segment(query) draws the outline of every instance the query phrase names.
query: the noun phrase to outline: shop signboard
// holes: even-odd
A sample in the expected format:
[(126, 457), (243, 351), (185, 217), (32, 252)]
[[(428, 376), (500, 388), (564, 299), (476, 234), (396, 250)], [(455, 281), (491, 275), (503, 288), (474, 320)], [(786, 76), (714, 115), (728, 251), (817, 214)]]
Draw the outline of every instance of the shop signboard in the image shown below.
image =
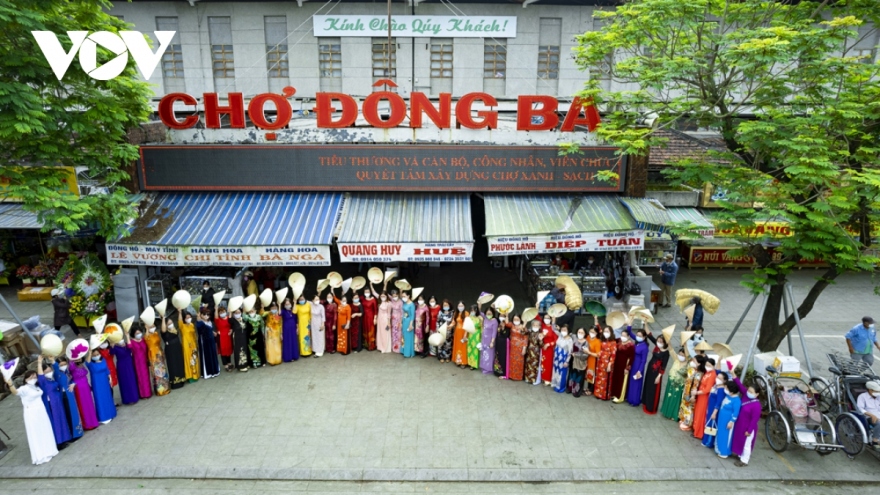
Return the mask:
[(574, 252), (601, 251), (640, 251), (644, 249), (645, 234), (644, 230), (634, 230), (619, 232), (602, 232), (578, 233), (558, 235), (547, 235), (488, 237), (489, 251), (489, 256), (496, 256)]
[[(61, 194), (79, 197), (79, 189), (75, 167), (56, 167), (63, 171), (65, 176), (61, 179), (60, 183), (53, 187), (53, 190)], [(8, 191), (11, 184), (9, 176), (0, 176), (0, 201), (19, 202), (23, 200), (23, 198), (15, 196)], [(17, 167), (13, 166), (8, 168), (11, 176), (25, 171), (25, 167)]]
[[(397, 37), (440, 38), (516, 38), (517, 24), (517, 16), (442, 16), (420, 15), (392, 15), (390, 24), (391, 35)], [(388, 17), (384, 15), (314, 15), (313, 20), (314, 37), (387, 37), (389, 29)]]
[[(625, 183), (627, 170), (627, 156), (615, 154), (616, 148), (582, 148), (580, 155), (559, 156), (559, 148), (552, 146), (355, 145), (278, 145), (142, 146), (139, 176), (141, 190), (148, 191), (392, 191), (470, 192), (474, 191), (535, 192), (621, 192)], [(611, 182), (599, 178), (599, 172), (613, 172), (617, 178)]]
[(143, 244), (108, 243), (106, 247), (108, 264), (115, 265), (172, 266), (228, 266), (232, 267), (255, 266), (330, 266), (330, 246), (322, 245), (257, 246), (162, 246)]
[(408, 262), (472, 262), (473, 243), (337, 243), (341, 262), (393, 262), (397, 261)]
[(788, 222), (780, 221), (767, 221), (763, 222), (755, 222), (755, 226), (741, 229), (737, 227), (731, 228), (720, 228), (716, 225), (714, 232), (714, 237), (747, 237), (751, 238), (770, 237), (774, 238), (789, 237), (793, 235), (792, 228)]
[[(688, 265), (691, 268), (721, 268), (726, 267), (741, 268), (749, 268), (753, 266), (755, 262), (754, 258), (747, 254), (733, 255), (733, 251), (741, 248), (734, 246), (692, 246), (689, 248)], [(823, 260), (810, 260), (802, 259), (798, 261), (797, 266), (802, 267), (813, 267), (817, 268), (829, 266)], [(772, 247), (768, 249), (774, 261), (778, 261), (782, 259), (782, 254), (776, 251)]]

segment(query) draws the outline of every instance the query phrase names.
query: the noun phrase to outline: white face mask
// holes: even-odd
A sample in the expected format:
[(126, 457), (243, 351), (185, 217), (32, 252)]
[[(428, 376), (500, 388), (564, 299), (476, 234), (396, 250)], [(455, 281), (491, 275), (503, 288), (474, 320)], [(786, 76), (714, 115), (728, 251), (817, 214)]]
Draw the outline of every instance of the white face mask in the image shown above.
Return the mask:
[(458, 306), (458, 311), (462, 312), (466, 309), (465, 308), (464, 306)]
[(227, 317), (227, 313), (225, 312), (220, 312), (219, 315), (220, 318), (225, 318)]
[(51, 372), (46, 372), (44, 375), (47, 379), (52, 380), (54, 377), (54, 372), (53, 372), (49, 371)]
[(192, 320), (192, 319), (188, 317), (183, 321), (187, 324), (191, 324)]
[(581, 332), (580, 331), (577, 335), (578, 339), (580, 340), (584, 340), (585, 338), (585, 334)]
[(392, 296), (392, 300), (395, 301), (399, 300), (398, 299), (398, 296)]
[(660, 342), (657, 345), (657, 347), (661, 349), (665, 349), (666, 347), (666, 345), (664, 343)]
[(372, 294), (370, 292), (368, 292), (364, 294), (367, 299), (371, 299), (372, 298)]
[(686, 357), (681, 355), (678, 355), (678, 359), (680, 362), (684, 362), (686, 359)]
[(273, 310), (270, 310), (270, 313), (274, 315), (275, 315), (279, 312), (275, 309), (271, 309)]
[(724, 382), (725, 381), (721, 378), (717, 378), (716, 381), (716, 385), (722, 385)]
[(627, 335), (623, 334), (620, 338), (621, 342), (626, 342), (630, 339), (629, 338)]
[(551, 319), (547, 318), (546, 317), (543, 321), (545, 322), (543, 323), (549, 325), (551, 323)]
[(334, 301), (333, 297), (327, 297), (326, 299), (328, 303), (332, 303)]
[(99, 356), (92, 356), (91, 359), (93, 362), (97, 362), (100, 361), (101, 357)]
[(432, 301), (428, 304), (432, 307), (435, 307), (436, 306), (436, 302), (434, 301)]
[(29, 385), (33, 386), (37, 383), (37, 379), (29, 379), (25, 382)]
[(589, 333), (590, 338), (596, 338), (597, 334), (596, 332), (590, 332), (590, 335)]
[(499, 316), (499, 321), (503, 322), (506, 321), (506, 317), (501, 316), (500, 318)]
[(708, 364), (707, 363), (705, 367), (707, 371), (715, 370), (714, 369), (714, 367), (712, 365)]
[(381, 301), (385, 302), (386, 300), (387, 302), (387, 296), (383, 296), (385, 295), (381, 296)]
[(539, 326), (533, 326), (532, 329), (533, 332), (537, 332), (542, 328)]
[(697, 367), (697, 363), (691, 362), (690, 364), (689, 362), (689, 367), (691, 368), (695, 368)]
[(68, 370), (68, 366), (66, 365), (61, 365), (60, 367), (59, 365), (59, 370), (63, 372), (66, 372)]
[(290, 310), (292, 307), (293, 306), (289, 304), (285, 304), (284, 308), (288, 310)]
[(607, 339), (609, 339), (611, 337), (611, 333), (606, 331), (607, 332), (603, 332), (604, 337)]
[(566, 337), (568, 336), (568, 332), (566, 331), (562, 331), (561, 334), (562, 337)]
[(418, 303), (419, 306), (423, 306), (425, 305), (425, 301), (423, 300), (419, 300)]
[(519, 325), (521, 324), (521, 320), (515, 319), (513, 322), (513, 324), (518, 326)]
[(748, 392), (746, 394), (748, 398), (753, 400), (757, 398), (757, 394), (756, 393)]
[(143, 336), (143, 334), (141, 333), (136, 333), (135, 336), (135, 340), (141, 340)]
[(637, 336), (636, 339), (636, 341), (641, 343), (642, 342), (646, 339), (645, 338), (640, 336)]

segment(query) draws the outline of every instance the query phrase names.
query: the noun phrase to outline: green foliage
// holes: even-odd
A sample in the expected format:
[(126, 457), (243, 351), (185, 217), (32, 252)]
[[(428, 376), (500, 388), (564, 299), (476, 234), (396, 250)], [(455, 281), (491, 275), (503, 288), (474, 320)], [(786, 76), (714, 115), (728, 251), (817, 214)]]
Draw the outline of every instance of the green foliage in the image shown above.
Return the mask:
[[(101, 236), (114, 237), (120, 233), (120, 227), (135, 214), (126, 197), (127, 191), (118, 185), (129, 178), (123, 167), (138, 158), (137, 146), (126, 143), (126, 131), (149, 119), (149, 84), (140, 80), (133, 59), (121, 75), (109, 81), (97, 81), (90, 78), (74, 59), (63, 80), (58, 81), (30, 31), (50, 31), (57, 34), (65, 51), (72, 45), (65, 32), (78, 30), (115, 32), (127, 28), (125, 23), (104, 11), (111, 6), (108, 1), (32, 0), (27, 2), (0, 0), (0, 161), (6, 165), (26, 165), (22, 167), (0, 166), (0, 180), (10, 185), (1, 195), (22, 200), (26, 210), (37, 212), (48, 230), (56, 228), (72, 233), (97, 222)], [(75, 197), (61, 187), (66, 174), (58, 166), (88, 167), (87, 175), (109, 190), (109, 194)], [(98, 45), (98, 65), (116, 57)]]

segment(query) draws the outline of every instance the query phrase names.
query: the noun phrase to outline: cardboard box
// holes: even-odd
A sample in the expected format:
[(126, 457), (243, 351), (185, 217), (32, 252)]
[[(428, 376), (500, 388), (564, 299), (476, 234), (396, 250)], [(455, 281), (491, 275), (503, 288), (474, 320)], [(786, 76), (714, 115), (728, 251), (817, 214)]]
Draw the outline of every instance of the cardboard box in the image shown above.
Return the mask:
[(753, 367), (756, 373), (765, 376), (767, 375), (766, 368), (768, 366), (773, 366), (775, 358), (784, 356), (785, 355), (778, 351), (771, 351), (773, 352), (764, 353), (755, 355), (753, 359)]
[(18, 291), (17, 294), (19, 301), (51, 301), (51, 291), (54, 289), (50, 287), (29, 287)]
[(799, 362), (795, 357), (791, 356), (779, 356), (774, 359), (773, 364), (774, 368), (776, 368), (779, 373), (800, 373), (800, 366)]

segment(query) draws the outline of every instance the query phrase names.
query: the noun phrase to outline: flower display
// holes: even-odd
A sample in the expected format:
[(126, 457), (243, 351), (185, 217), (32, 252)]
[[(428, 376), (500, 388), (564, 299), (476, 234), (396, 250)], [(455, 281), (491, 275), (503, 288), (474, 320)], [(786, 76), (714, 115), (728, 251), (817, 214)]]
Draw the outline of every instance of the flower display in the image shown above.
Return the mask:
[(70, 313), (75, 316), (83, 316), (85, 308), (85, 303), (83, 297), (79, 295), (75, 295), (70, 298)]
[(26, 279), (31, 277), (30, 273), (32, 268), (28, 265), (24, 264), (19, 266), (15, 273), (16, 277), (22, 279)]

